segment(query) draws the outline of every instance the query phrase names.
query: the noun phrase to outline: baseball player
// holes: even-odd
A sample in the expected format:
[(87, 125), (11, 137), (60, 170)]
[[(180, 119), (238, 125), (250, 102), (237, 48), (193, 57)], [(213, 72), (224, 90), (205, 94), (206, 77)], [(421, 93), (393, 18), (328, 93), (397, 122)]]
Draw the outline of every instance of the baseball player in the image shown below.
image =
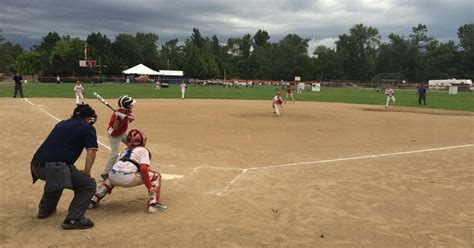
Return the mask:
[(85, 92), (85, 90), (82, 84), (78, 79), (76, 82), (76, 86), (75, 84), (74, 89), (76, 97), (76, 105), (78, 105), (82, 103), (84, 98), (83, 95)]
[(302, 94), (305, 88), (305, 83), (301, 82), (297, 84), (297, 94)]
[(187, 86), (184, 82), (183, 80), (181, 84), (182, 85), (180, 85), (182, 97), (182, 100), (184, 100), (186, 90)]
[(137, 186), (143, 184), (148, 189), (149, 197), (147, 204), (148, 211), (151, 213), (166, 209), (168, 207), (160, 203), (161, 177), (160, 173), (152, 171), (149, 168), (151, 164), (151, 153), (146, 147), (147, 138), (143, 132), (133, 128), (127, 135), (127, 144), (128, 146), (122, 154), (119, 160), (113, 167), (109, 173), (108, 179), (98, 187), (95, 194), (92, 198), (88, 208), (93, 208), (97, 206), (101, 199), (112, 192), (112, 189), (116, 186), (128, 188)]
[(131, 97), (127, 95), (123, 95), (118, 100), (118, 104), (119, 108), (113, 113), (108, 124), (107, 132), (110, 145), (111, 151), (110, 155), (104, 170), (101, 175), (101, 181), (103, 181), (107, 178), (110, 171), (117, 160), (119, 155), (118, 152), (120, 142), (126, 143), (126, 141), (128, 124), (135, 120), (134, 114), (132, 111), (133, 105), (136, 101)]
[(392, 101), (393, 106), (395, 106), (395, 102), (394, 91), (392, 88), (388, 87), (388, 89), (387, 87), (384, 94), (388, 97), (387, 98), (385, 108), (388, 108), (390, 100), (391, 101)]
[(272, 100), (273, 113), (278, 117), (279, 115), (280, 117), (280, 109), (283, 107), (281, 106), (283, 102), (281, 97), (281, 93), (282, 92), (278, 91), (275, 96)]
[(161, 88), (161, 83), (159, 79), (156, 79), (155, 84), (155, 90), (160, 90)]
[(285, 88), (286, 94), (284, 103), (286, 104), (288, 97), (288, 96), (292, 96), (291, 97), (295, 105), (295, 100), (293, 94), (293, 89), (290, 84), (291, 83), (287, 83), (286, 90)]

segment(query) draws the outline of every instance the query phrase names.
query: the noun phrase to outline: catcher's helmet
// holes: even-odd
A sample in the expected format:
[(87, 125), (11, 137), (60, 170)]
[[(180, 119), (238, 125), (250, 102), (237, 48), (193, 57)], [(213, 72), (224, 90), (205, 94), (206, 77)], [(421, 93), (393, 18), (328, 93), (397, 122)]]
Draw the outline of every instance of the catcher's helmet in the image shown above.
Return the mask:
[(144, 132), (137, 129), (133, 129), (131, 130), (130, 130), (127, 136), (127, 145), (130, 146), (145, 146), (146, 144), (147, 138), (144, 133)]
[(118, 100), (118, 105), (120, 108), (131, 109), (136, 101), (131, 97), (127, 95), (122, 95)]

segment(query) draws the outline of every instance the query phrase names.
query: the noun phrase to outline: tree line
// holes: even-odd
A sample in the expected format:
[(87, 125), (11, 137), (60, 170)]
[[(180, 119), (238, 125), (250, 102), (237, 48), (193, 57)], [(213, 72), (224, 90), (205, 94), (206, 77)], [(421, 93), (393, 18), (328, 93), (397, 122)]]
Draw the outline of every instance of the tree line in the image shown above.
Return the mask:
[[(190, 37), (183, 42), (176, 39), (168, 40), (161, 46), (157, 45), (159, 38), (155, 33), (118, 34), (113, 41), (101, 33), (91, 33), (85, 41), (77, 37), (61, 36), (55, 32), (50, 32), (42, 38), (41, 43), (24, 52), (21, 46), (7, 41), (0, 35), (0, 73), (13, 73), (17, 71), (27, 75), (54, 76), (58, 75), (65, 76), (104, 75), (108, 77), (121, 75), (123, 70), (141, 63), (151, 68), (159, 70), (183, 70), (187, 77), (202, 79), (232, 78), (262, 80), (293, 80), (295, 76), (301, 76), (302, 80), (347, 80), (368, 81), (389, 75), (399, 75), (409, 82), (424, 82), (430, 79), (461, 78), (474, 78), (474, 22), (459, 27), (457, 31), (458, 43), (451, 40), (443, 43), (427, 35), (427, 25), (420, 24), (412, 28), (412, 33), (406, 37), (391, 33), (384, 42), (377, 28), (360, 24), (355, 25), (346, 33), (338, 36), (334, 48), (319, 45), (312, 52), (308, 51), (309, 39), (303, 38), (296, 34), (288, 34), (277, 42), (271, 42), (269, 32), (259, 29), (254, 35), (246, 34), (240, 38), (230, 38), (223, 44), (216, 35), (209, 37), (202, 36), (198, 28), (194, 28)], [(83, 59), (87, 42), (87, 58), (95, 60), (100, 67), (81, 69), (78, 61)]]

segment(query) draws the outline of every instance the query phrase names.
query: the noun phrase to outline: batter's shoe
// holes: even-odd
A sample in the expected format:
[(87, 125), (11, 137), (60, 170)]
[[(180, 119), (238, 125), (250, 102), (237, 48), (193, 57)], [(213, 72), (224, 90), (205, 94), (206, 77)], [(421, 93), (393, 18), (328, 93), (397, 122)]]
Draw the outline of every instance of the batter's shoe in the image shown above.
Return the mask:
[(168, 207), (160, 203), (154, 203), (156, 204), (151, 204), (148, 208), (148, 212), (153, 213), (154, 213), (160, 210), (166, 210), (167, 208)]
[(94, 227), (94, 224), (90, 219), (84, 218), (80, 219), (66, 219), (63, 223), (62, 225), (63, 229), (69, 230), (76, 229), (86, 229)]

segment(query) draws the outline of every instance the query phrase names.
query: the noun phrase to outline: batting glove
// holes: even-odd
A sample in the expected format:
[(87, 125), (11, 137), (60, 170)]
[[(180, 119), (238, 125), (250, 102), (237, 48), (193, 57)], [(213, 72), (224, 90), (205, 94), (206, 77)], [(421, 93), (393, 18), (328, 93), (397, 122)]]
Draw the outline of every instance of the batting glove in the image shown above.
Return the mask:
[(127, 117), (128, 116), (118, 111), (116, 111), (115, 114), (119, 119), (126, 119)]

